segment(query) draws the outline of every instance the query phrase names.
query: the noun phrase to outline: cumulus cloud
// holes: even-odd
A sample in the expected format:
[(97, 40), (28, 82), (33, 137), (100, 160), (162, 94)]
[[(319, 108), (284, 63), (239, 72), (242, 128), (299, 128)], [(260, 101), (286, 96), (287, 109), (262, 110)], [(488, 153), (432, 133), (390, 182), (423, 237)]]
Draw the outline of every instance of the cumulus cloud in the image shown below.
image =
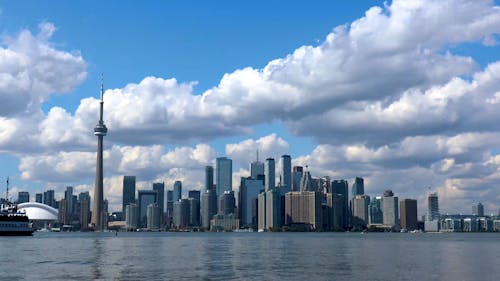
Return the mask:
[[(109, 141), (126, 145), (148, 145), (168, 142), (181, 143), (210, 140), (221, 136), (251, 134), (253, 125), (278, 121), (284, 122), (294, 134), (314, 136), (321, 142), (332, 142), (328, 135), (337, 132), (355, 136), (354, 130), (365, 129), (365, 123), (377, 120), (360, 138), (381, 142), (380, 134), (404, 137), (408, 123), (415, 127), (415, 133), (431, 134), (461, 120), (463, 109), (454, 105), (454, 95), (432, 94), (463, 87), (457, 94), (474, 90), (475, 85), (456, 77), (471, 75), (477, 66), (472, 58), (452, 54), (451, 47), (466, 42), (477, 42), (496, 35), (500, 30), (500, 14), (490, 1), (421, 1), (396, 1), (384, 7), (373, 7), (361, 18), (348, 25), (336, 27), (319, 46), (302, 46), (287, 56), (269, 62), (263, 69), (245, 68), (224, 75), (218, 85), (199, 95), (194, 93), (193, 83), (180, 83), (175, 79), (147, 77), (138, 83), (131, 83), (122, 88), (109, 90), (105, 92), (106, 121), (110, 130)], [(93, 127), (98, 105), (95, 98), (82, 99), (74, 115), (55, 109), (44, 120), (39, 133), (44, 145), (59, 147), (74, 143), (84, 145), (88, 143), (88, 129)], [(47, 40), (54, 31), (53, 25), (44, 24), (38, 37), (26, 32), (31, 41)], [(48, 87), (36, 86), (48, 93), (69, 89), (73, 84), (58, 80), (59, 84)], [(73, 124), (75, 129), (61, 138), (53, 134), (54, 129), (64, 123)], [(71, 62), (78, 58), (49, 48), (53, 52)], [(495, 80), (497, 66), (492, 66), (484, 72), (491, 71)], [(491, 92), (487, 98), (490, 104), (496, 100)], [(64, 68), (65, 63), (58, 63), (57, 69)], [(484, 99), (478, 105), (484, 105)], [(44, 95), (38, 96), (43, 101)]]
[(80, 55), (54, 49), (48, 41), (55, 30), (55, 25), (46, 22), (39, 25), (40, 30), (38, 34), (34, 36), (29, 30), (23, 30), (14, 38), (6, 37), (0, 46), (0, 117), (8, 117), (23, 114), (37, 113), (42, 102), (46, 101), (51, 94), (69, 92), (76, 86), (84, 81), (86, 77), (86, 63)]

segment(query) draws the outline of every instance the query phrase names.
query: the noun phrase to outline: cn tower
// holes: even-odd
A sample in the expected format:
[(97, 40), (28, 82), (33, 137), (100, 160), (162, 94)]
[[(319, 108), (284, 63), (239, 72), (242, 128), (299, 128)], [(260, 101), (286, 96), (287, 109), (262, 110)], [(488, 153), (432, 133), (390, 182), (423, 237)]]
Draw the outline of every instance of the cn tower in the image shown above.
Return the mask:
[(103, 210), (103, 138), (107, 133), (107, 128), (104, 123), (103, 118), (103, 107), (104, 103), (103, 98), (104, 91), (103, 84), (101, 81), (100, 104), (100, 112), (99, 119), (98, 123), (94, 129), (94, 135), (96, 135), (98, 139), (97, 159), (96, 170), (96, 174), (94, 190), (94, 202), (93, 206), (91, 222), (94, 230), (101, 231), (105, 229), (104, 224), (105, 220)]

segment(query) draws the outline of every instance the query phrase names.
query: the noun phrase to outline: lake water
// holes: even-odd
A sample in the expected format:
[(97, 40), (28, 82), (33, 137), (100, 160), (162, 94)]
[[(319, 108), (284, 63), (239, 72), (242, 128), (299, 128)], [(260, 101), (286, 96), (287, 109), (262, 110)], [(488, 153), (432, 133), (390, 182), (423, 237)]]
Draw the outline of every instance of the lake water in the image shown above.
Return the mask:
[(35, 233), (34, 237), (0, 237), (0, 280), (217, 280), (500, 280), (500, 233), (451, 234), (361, 233), (119, 233), (116, 237), (111, 233)]

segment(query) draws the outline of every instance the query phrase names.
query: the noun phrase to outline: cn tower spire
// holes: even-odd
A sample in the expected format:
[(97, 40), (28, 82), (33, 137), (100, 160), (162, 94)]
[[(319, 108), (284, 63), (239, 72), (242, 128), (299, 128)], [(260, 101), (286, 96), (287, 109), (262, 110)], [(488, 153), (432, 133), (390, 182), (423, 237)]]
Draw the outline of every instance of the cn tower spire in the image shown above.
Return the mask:
[(103, 80), (101, 77), (100, 102), (100, 106), (99, 119), (98, 123), (94, 129), (94, 135), (96, 135), (98, 139), (97, 159), (96, 168), (96, 174), (94, 190), (94, 195), (93, 200), (94, 200), (91, 223), (94, 230), (101, 231), (106, 229), (106, 215), (103, 209), (103, 138), (107, 133), (107, 128), (104, 123), (103, 119), (104, 95), (104, 89)]

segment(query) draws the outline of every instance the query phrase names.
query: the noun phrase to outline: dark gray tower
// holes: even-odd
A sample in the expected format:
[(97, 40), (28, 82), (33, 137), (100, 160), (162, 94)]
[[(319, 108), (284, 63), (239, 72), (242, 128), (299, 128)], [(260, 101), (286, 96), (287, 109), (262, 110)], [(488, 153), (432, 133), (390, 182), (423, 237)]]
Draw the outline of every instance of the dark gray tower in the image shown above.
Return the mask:
[(94, 190), (94, 202), (91, 222), (94, 229), (98, 231), (102, 231), (105, 227), (104, 226), (103, 199), (103, 138), (107, 133), (107, 128), (104, 123), (103, 118), (103, 103), (104, 105), (103, 97), (104, 91), (103, 87), (103, 83), (101, 83), (100, 104), (100, 112), (99, 119), (98, 123), (94, 129), (94, 135), (96, 135), (98, 139), (97, 159), (96, 168), (96, 174)]

